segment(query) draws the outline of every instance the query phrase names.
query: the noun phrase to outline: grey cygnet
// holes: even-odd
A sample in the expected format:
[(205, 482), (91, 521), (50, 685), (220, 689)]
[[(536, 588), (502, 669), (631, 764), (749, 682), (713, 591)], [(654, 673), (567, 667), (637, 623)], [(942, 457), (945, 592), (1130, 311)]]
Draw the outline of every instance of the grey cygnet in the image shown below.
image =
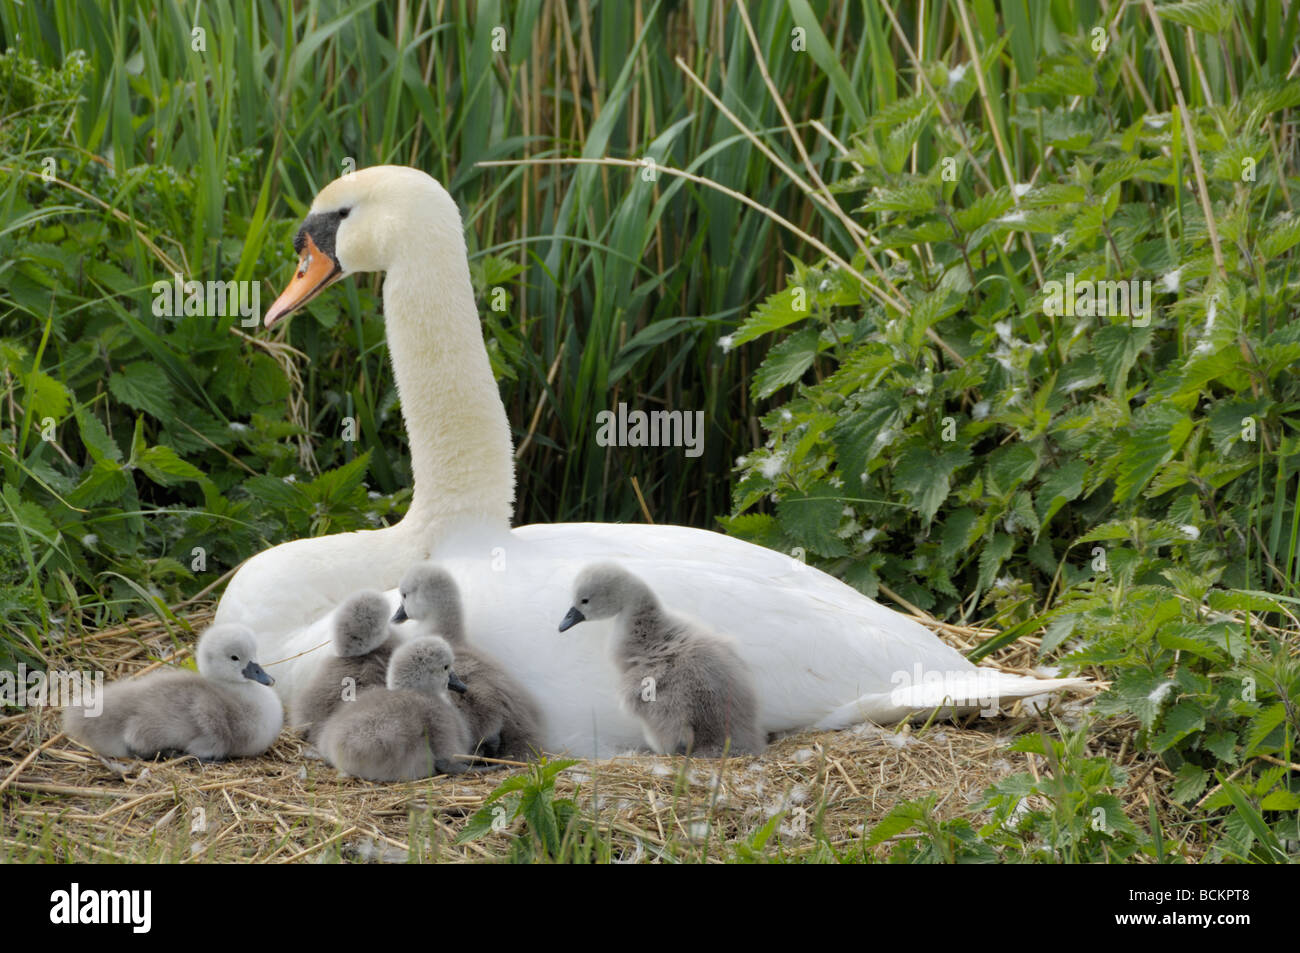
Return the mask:
[(596, 563), (584, 568), (575, 581), (573, 604), (558, 627), (562, 632), (584, 621), (617, 617), (610, 652), (622, 676), (620, 696), (624, 709), (641, 720), (646, 741), (659, 754), (690, 754), (701, 757), (756, 755), (764, 751), (765, 739), (758, 726), (757, 701), (752, 676), (730, 640), (689, 619), (667, 612), (647, 584), (614, 563)]
[(435, 636), (410, 640), (393, 651), (385, 687), (366, 690), (355, 701), (339, 707), (323, 726), (320, 746), (328, 761), (344, 773), (375, 781), (405, 781), (428, 777), (437, 773), (458, 774), (468, 769), (466, 763), (456, 757), (469, 749), (469, 732), (461, 714), (448, 698), (448, 690), (463, 691), (463, 686), (452, 666), (455, 656), (446, 641)]
[(224, 624), (211, 627), (202, 634), (196, 648), (198, 674), (184, 670), (159, 671), (137, 679), (116, 682), (103, 689), (102, 711), (95, 715), (95, 707), (70, 707), (64, 711), (64, 730), (69, 736), (107, 757), (153, 757), (160, 754), (185, 753), (210, 761), (258, 755), (274, 744), (283, 722), (283, 706), (270, 686), (274, 681), (254, 659), (256, 640), (253, 631), (242, 625)]
[(335, 655), (325, 659), (311, 679), (299, 689), (290, 706), (290, 725), (303, 731), (310, 744), (318, 745), (321, 731), (327, 719), (341, 705), (355, 700), (363, 689), (385, 686), (390, 658), (399, 641), (391, 633), (389, 623), (389, 603), (383, 594), (374, 590), (363, 590), (353, 595), (340, 605), (335, 616), (332, 644)]
[(540, 752), (543, 730), (541, 708), (528, 690), (491, 655), (468, 644), (464, 626), (459, 591), (450, 573), (430, 563), (421, 563), (409, 569), (399, 584), (400, 605), (394, 619), (395, 623), (410, 619), (424, 624), (426, 630), (444, 638), (454, 647), (457, 673), (464, 679), (468, 691), (454, 700), (466, 718), (475, 747), (474, 753), (487, 757), (514, 760), (531, 760)]

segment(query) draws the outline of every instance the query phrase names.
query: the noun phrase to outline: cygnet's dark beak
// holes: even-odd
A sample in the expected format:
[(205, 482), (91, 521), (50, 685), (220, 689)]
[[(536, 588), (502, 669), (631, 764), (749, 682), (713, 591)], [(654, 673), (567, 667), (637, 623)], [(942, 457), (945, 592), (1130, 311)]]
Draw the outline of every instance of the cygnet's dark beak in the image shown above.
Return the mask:
[(570, 608), (559, 625), (559, 631), (563, 632), (587, 619), (575, 606)]
[(409, 617), (406, 611), (404, 602), (399, 604), (399, 605), (391, 621), (394, 623), (400, 623), (408, 620)]
[(454, 670), (450, 670), (448, 678), (448, 688), (461, 694), (465, 694), (469, 689), (466, 685), (456, 674)]
[(257, 662), (250, 659), (250, 660), (244, 668), (241, 673), (244, 677), (269, 686), (274, 685), (274, 679), (267, 673), (262, 668)]

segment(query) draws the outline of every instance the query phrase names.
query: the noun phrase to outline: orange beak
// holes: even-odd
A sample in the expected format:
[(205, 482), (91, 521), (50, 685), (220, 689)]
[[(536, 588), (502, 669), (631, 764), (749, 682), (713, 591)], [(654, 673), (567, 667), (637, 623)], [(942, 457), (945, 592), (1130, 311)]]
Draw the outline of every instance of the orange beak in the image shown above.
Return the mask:
[(318, 248), (310, 234), (306, 234), (302, 253), (297, 270), (292, 280), (266, 313), (264, 319), (265, 328), (270, 328), (280, 320), (307, 303), (327, 287), (344, 276), (337, 262)]

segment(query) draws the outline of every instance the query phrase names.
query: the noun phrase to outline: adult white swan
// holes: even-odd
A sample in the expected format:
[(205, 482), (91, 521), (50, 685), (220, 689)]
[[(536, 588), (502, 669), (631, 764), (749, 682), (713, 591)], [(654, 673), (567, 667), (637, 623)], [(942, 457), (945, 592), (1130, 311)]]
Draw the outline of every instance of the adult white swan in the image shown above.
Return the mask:
[(294, 241), (301, 260), (295, 277), (264, 317), (268, 328), (344, 276), (357, 272), (386, 271), (383, 292), (387, 340), (409, 438), (414, 484), (408, 515), (391, 528), (292, 541), (260, 553), (238, 570), (220, 601), (216, 622), (246, 624), (259, 636), (258, 656), (276, 678), (276, 689), (288, 698), (328, 650), (332, 611), (359, 588), (392, 590), (412, 562), (432, 558), (452, 572), (463, 594), (467, 628), (475, 644), (497, 655), (533, 691), (545, 710), (547, 749), (599, 756), (637, 746), (643, 740), (638, 721), (620, 710), (606, 644), (608, 620), (559, 634), (578, 569), (595, 560), (616, 559), (647, 582), (668, 606), (734, 636), (756, 679), (762, 729), (773, 731), (895, 720), (944, 702), (1013, 698), (1084, 684), (1084, 679), (1038, 680), (977, 668), (918, 623), (869, 599), (837, 579), (786, 556), (715, 532), (672, 526), (580, 523), (511, 527), (514, 476), (510, 430), (486, 353), (472, 289), (459, 209), (440, 183), (416, 169), (381, 165), (349, 174), (322, 189)]

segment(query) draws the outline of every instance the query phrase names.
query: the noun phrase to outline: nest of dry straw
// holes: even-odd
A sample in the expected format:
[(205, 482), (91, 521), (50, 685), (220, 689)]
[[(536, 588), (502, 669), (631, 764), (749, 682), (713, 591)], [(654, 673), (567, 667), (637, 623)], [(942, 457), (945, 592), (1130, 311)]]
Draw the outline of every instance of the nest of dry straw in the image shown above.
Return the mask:
[[(262, 757), (212, 765), (190, 758), (109, 764), (61, 735), (57, 710), (37, 708), (0, 719), (0, 855), (12, 860), (321, 862), (335, 859), (481, 861), (503, 857), (516, 830), (509, 828), (461, 846), (454, 839), (507, 774), (501, 770), (387, 785), (341, 777), (325, 763), (307, 758), (305, 743), (288, 732)], [(727, 841), (748, 837), (780, 811), (779, 841), (788, 853), (812, 848), (815, 822), (832, 845), (850, 845), (901, 801), (937, 792), (936, 817), (968, 813), (989, 785), (1014, 772), (1048, 770), (1041, 758), (1006, 750), (1015, 733), (1049, 723), (1043, 715), (1014, 712), (1000, 719), (887, 729), (869, 725), (838, 732), (802, 732), (776, 741), (762, 757), (709, 762), (643, 755), (580, 763), (560, 774), (555, 794), (573, 798), (623, 855), (653, 860), (661, 851), (699, 848), (698, 856), (716, 859)], [(48, 667), (95, 668), (114, 680), (186, 658), (194, 636), (159, 620), (139, 620), (68, 642)], [(1113, 747), (1105, 737), (1092, 742), (1132, 769), (1125, 799), (1135, 823), (1146, 824), (1150, 799), (1164, 812), (1167, 771), (1127, 750), (1128, 731), (1118, 730)], [(966, 649), (991, 633), (927, 622), (951, 643)], [(1035, 647), (1019, 643), (997, 661), (1010, 670), (1028, 671)], [(194, 632), (210, 622), (211, 608), (184, 617)], [(1085, 704), (1076, 698), (1057, 709)]]

